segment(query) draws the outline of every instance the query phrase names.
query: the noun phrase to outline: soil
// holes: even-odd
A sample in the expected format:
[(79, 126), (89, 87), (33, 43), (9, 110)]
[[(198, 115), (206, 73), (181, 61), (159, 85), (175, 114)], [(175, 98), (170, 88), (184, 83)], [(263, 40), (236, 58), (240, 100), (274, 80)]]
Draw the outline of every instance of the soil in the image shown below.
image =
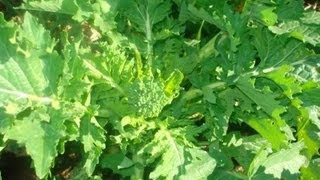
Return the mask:
[(31, 163), (31, 158), (27, 156), (17, 156), (16, 154), (9, 152), (2, 152), (0, 158), (0, 167), (2, 178), (4, 180), (38, 180), (33, 169), (30, 167)]

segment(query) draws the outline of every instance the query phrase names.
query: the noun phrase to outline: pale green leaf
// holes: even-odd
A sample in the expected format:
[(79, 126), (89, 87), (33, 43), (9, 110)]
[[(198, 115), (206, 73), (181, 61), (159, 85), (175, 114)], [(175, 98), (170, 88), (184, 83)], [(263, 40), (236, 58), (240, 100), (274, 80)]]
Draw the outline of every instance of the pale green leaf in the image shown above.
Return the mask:
[(296, 143), (291, 145), (291, 147), (287, 149), (283, 149), (277, 152), (273, 153), (267, 157), (266, 156), (256, 157), (259, 158), (264, 158), (258, 163), (254, 166), (259, 167), (258, 171), (253, 175), (250, 176), (254, 179), (258, 179), (264, 177), (266, 176), (264, 175), (270, 175), (267, 177), (280, 178), (288, 175), (289, 172), (289, 176), (296, 176), (296, 174), (300, 174), (300, 173), (299, 169), (304, 165), (306, 161), (306, 157), (300, 154), (300, 152), (304, 147), (303, 143), (299, 142), (301, 143)]
[(301, 84), (299, 82), (296, 78), (289, 74), (289, 73), (293, 71), (294, 68), (287, 65), (284, 65), (282, 66), (268, 74), (266, 76), (271, 79), (276, 83), (281, 86), (284, 94), (290, 98), (294, 98), (292, 96), (295, 94), (300, 93), (302, 90)]
[(254, 129), (264, 138), (269, 142), (271, 143), (272, 147), (278, 150), (288, 145), (288, 141), (289, 139), (283, 131), (281, 131), (281, 126), (278, 125), (277, 120), (252, 118), (245, 121), (248, 125)]
[[(47, 52), (51, 53), (53, 49), (55, 44), (54, 40), (50, 37), (50, 32), (45, 30), (45, 28), (37, 22), (37, 19), (29, 13), (27, 11), (24, 16), (24, 21), (22, 25), (21, 26), (22, 29), (19, 33), (18, 39), (21, 43), (25, 43), (27, 40), (30, 44), (29, 48), (40, 49), (44, 51), (44, 52), (48, 51)], [(29, 49), (25, 50), (28, 51), (28, 50)]]
[[(218, 149), (216, 150), (221, 152), (216, 152), (214, 153), (219, 153), (228, 157), (227, 161), (224, 157), (224, 161), (230, 162), (233, 157), (239, 164), (243, 169), (246, 172), (250, 171), (249, 167), (252, 162), (253, 162), (255, 155), (259, 153), (260, 149), (263, 147), (269, 147), (268, 141), (259, 135), (255, 135), (243, 137), (244, 136), (241, 137), (239, 133), (230, 133), (223, 139), (225, 143), (224, 142), (222, 147), (216, 148)], [(231, 165), (230, 165), (224, 162), (219, 165), (220, 166), (224, 167), (225, 166), (230, 168), (231, 170), (234, 166), (233, 162)], [(225, 165), (227, 164), (228, 166)]]
[[(127, 17), (131, 22), (135, 23), (137, 29), (149, 36), (149, 32), (150, 34), (153, 26), (163, 20), (168, 14), (170, 10), (171, 6), (171, 2), (165, 0), (153, 1), (139, 0), (135, 2), (133, 1), (123, 1), (119, 2), (121, 3), (120, 9), (124, 11)], [(147, 39), (150, 40), (152, 39)]]
[(128, 96), (129, 94), (129, 104), (133, 106), (136, 110), (137, 114), (146, 117), (155, 117), (159, 115), (163, 108), (173, 100), (177, 95), (179, 91), (179, 87), (183, 77), (182, 73), (177, 70), (172, 72), (166, 81), (162, 80), (161, 78), (157, 79), (153, 77), (143, 77), (143, 80), (138, 79), (130, 85), (129, 91)]
[(316, 154), (317, 154), (320, 147), (320, 124), (319, 113), (320, 115), (319, 107), (315, 106), (311, 106), (307, 108), (302, 108), (302, 107), (299, 109), (301, 113), (300, 119), (301, 119), (298, 123), (298, 130), (297, 134), (299, 139), (303, 140), (306, 147), (307, 147), (305, 151), (307, 157), (311, 158)]
[(161, 159), (159, 163), (156, 167), (151, 173), (149, 177), (152, 179), (158, 179), (162, 177), (168, 179), (205, 179), (211, 174), (214, 169), (216, 165), (216, 161), (212, 158), (204, 151), (198, 149), (186, 147), (180, 144), (166, 131), (160, 131), (157, 133), (163, 134), (162, 138), (163, 137), (161, 145), (158, 150), (162, 151)]
[(185, 166), (185, 172), (178, 178), (181, 179), (191, 179), (189, 180), (198, 179), (207, 179), (208, 175), (210, 175), (213, 171), (216, 165), (216, 161), (211, 157), (210, 157), (206, 151), (191, 148), (186, 150), (186, 154), (188, 154), (191, 156), (192, 160), (190, 162), (186, 161), (189, 163)]
[(32, 112), (29, 117), (21, 121), (17, 121), (12, 127), (5, 132), (5, 139), (9, 139), (16, 140), (20, 144), (24, 145), (28, 154), (33, 160), (36, 173), (39, 178), (44, 178), (49, 173), (51, 168), (53, 164), (54, 159), (57, 155), (57, 150), (56, 148), (59, 142), (60, 138), (62, 138), (64, 134), (64, 126), (63, 124), (64, 118), (59, 115), (59, 112), (54, 111), (48, 114), (42, 109)]
[(69, 1), (63, 0), (59, 0), (52, 2), (54, 1), (40, 0), (42, 1), (28, 0), (30, 1), (26, 1), (21, 7), (21, 9), (34, 10), (38, 11), (53, 12), (66, 14), (70, 14), (71, 15), (76, 13), (78, 9), (78, 8), (76, 5), (74, 0), (67, 0)]
[(179, 90), (179, 86), (182, 81), (184, 77), (182, 73), (178, 70), (175, 70), (175, 71), (171, 73), (167, 80), (165, 81), (165, 85), (164, 90), (167, 96), (172, 97), (176, 95)]
[(103, 128), (99, 125), (95, 118), (90, 116), (91, 115), (86, 115), (81, 119), (80, 124), (80, 139), (84, 147), (84, 151), (86, 154), (86, 160), (84, 166), (86, 171), (88, 175), (92, 175), (94, 171), (96, 166), (99, 162), (99, 158), (102, 153), (102, 152), (105, 147), (105, 139), (104, 132)]
[[(58, 82), (57, 83), (59, 77), (62, 72), (63, 62), (57, 53), (52, 51), (54, 43), (50, 37), (50, 33), (44, 29), (41, 25), (37, 23), (36, 19), (26, 12), (25, 16), (25, 20), (21, 28), (16, 28), (19, 35), (15, 36), (8, 32), (10, 26), (1, 26), (0, 29), (2, 35), (0, 39), (0, 46), (3, 47), (4, 53), (1, 53), (0, 58), (0, 91), (1, 93), (0, 98), (2, 102), (6, 102), (10, 100), (15, 100), (18, 102), (27, 99), (47, 104), (53, 102), (54, 100), (48, 96), (56, 93)], [(24, 46), (25, 41), (30, 45)]]

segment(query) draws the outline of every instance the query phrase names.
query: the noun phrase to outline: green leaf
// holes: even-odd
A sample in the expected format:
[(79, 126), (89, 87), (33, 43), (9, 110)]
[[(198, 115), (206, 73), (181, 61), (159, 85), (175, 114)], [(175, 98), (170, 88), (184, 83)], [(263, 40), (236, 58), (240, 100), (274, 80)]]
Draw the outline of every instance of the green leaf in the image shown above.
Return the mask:
[(104, 134), (105, 132), (101, 126), (98, 123), (95, 118), (90, 116), (91, 115), (86, 115), (81, 119), (80, 126), (80, 139), (84, 147), (84, 151), (86, 154), (86, 160), (84, 166), (84, 167), (86, 171), (89, 176), (94, 172), (96, 166), (99, 162), (100, 155), (101, 155), (103, 150), (105, 147), (105, 138)]
[(212, 13), (212, 14), (205, 10), (204, 8), (198, 9), (192, 5), (190, 3), (188, 6), (188, 9), (192, 16), (194, 16), (209, 23), (213, 24), (219, 28), (224, 30), (223, 19), (218, 16), (216, 12)]
[(189, 155), (192, 160), (191, 162), (185, 161), (187, 162), (184, 162), (189, 164), (185, 165), (185, 172), (178, 178), (185, 179), (206, 179), (213, 171), (216, 165), (216, 161), (211, 157), (208, 154), (208, 153), (202, 150), (194, 149), (187, 149), (185, 153), (187, 154), (185, 155)]
[[(24, 22), (21, 29), (17, 28), (18, 36), (13, 36), (13, 34), (7, 32), (8, 28), (4, 27), (0, 27), (0, 31), (3, 31), (3, 38), (0, 39), (0, 45), (6, 47), (4, 52), (0, 57), (0, 91), (1, 93), (0, 98), (4, 103), (9, 99), (16, 99), (17, 101), (27, 99), (38, 102), (48, 104), (52, 103), (55, 100), (49, 97), (49, 96), (56, 93), (57, 85), (58, 87), (57, 80), (62, 72), (63, 62), (56, 52), (52, 52), (52, 50), (54, 43), (50, 37), (50, 33), (37, 23), (36, 19), (26, 12)], [(11, 42), (13, 41), (21, 41), (19, 44)], [(31, 43), (24, 46), (25, 42)]]
[(158, 145), (161, 150), (163, 154), (161, 160), (154, 170), (151, 173), (149, 177), (152, 179), (157, 179), (163, 177), (167, 179), (180, 178), (200, 179), (204, 179), (211, 174), (214, 169), (216, 165), (215, 160), (210, 157), (207, 153), (201, 150), (193, 148), (189, 148), (179, 144), (167, 131), (158, 131), (164, 139), (160, 140), (164, 142)]
[(316, 82), (320, 82), (320, 73), (318, 69), (320, 67), (318, 63), (317, 65), (318, 59), (318, 55), (314, 55), (312, 56), (307, 57), (309, 58), (304, 59), (299, 62), (295, 63), (298, 64), (294, 66), (295, 68), (293, 72), (291, 73), (295, 78), (301, 82), (305, 82), (303, 83), (310, 81)]
[(223, 99), (225, 102), (225, 104), (223, 104), (226, 110), (224, 113), (225, 113), (229, 118), (235, 109), (235, 107), (240, 107), (243, 112), (253, 112), (254, 110), (253, 105), (252, 107), (253, 101), (247, 95), (243, 93), (240, 89), (236, 88), (233, 89), (229, 88), (219, 94), (219, 98)]
[(254, 41), (254, 45), (258, 52), (259, 57), (261, 61), (256, 68), (263, 70), (263, 72), (267, 72), (272, 70), (271, 68), (277, 67), (286, 64), (291, 64), (306, 58), (313, 53), (305, 47), (305, 46), (302, 42), (283, 36), (278, 36), (275, 38), (272, 33), (265, 29), (257, 29), (253, 31), (254, 38), (255, 37)]
[[(277, 117), (279, 114), (280, 113), (284, 112), (284, 110), (282, 106), (280, 106), (280, 102), (278, 102), (275, 98), (273, 94), (263, 94), (265, 93), (258, 91), (253, 85), (251, 81), (250, 83), (251, 80), (245, 77), (240, 77), (237, 82), (236, 85), (246, 96), (263, 109), (263, 111), (267, 113), (270, 117)], [(268, 99), (268, 101), (265, 101), (265, 99)]]
[(278, 18), (278, 19), (282, 21), (283, 20), (297, 19), (302, 16), (302, 14), (304, 10), (304, 1), (302, 0), (297, 0), (293, 1), (289, 0), (283, 0), (281, 1), (277, 1), (276, 14), (277, 12)]
[(302, 93), (303, 94), (298, 95), (298, 98), (302, 100), (304, 105), (307, 106), (311, 106), (313, 105), (320, 106), (320, 101), (319, 103), (318, 97), (320, 97), (320, 88), (313, 88), (308, 90), (307, 90)]
[(14, 125), (5, 132), (5, 139), (9, 139), (16, 140), (19, 144), (23, 144), (26, 148), (27, 153), (31, 156), (32, 160), (33, 160), (36, 173), (39, 178), (44, 178), (49, 173), (54, 161), (54, 159), (57, 155), (57, 150), (56, 148), (58, 144), (60, 139), (64, 136), (64, 128), (63, 123), (65, 119), (56, 111), (46, 112), (45, 108), (33, 111), (28, 118), (26, 118), (22, 121), (16, 121)]
[(143, 80), (138, 79), (130, 85), (130, 88), (128, 93), (129, 97), (129, 104), (133, 106), (136, 110), (137, 114), (146, 117), (157, 117), (160, 113), (164, 107), (164, 106), (168, 104), (177, 96), (181, 81), (182, 81), (183, 77), (182, 73), (179, 70), (173, 71), (165, 82), (161, 78), (157, 79), (153, 77), (143, 77)]
[(135, 28), (139, 29), (139, 31), (143, 32), (147, 35), (147, 39), (148, 38), (148, 34), (152, 32), (152, 27), (167, 17), (171, 7), (171, 5), (170, 1), (161, 0), (159, 1), (153, 1), (139, 0), (135, 2), (133, 1), (121, 1), (120, 3), (121, 7), (120, 5), (121, 10), (124, 10), (126, 15), (128, 19), (138, 26)]
[[(250, 164), (251, 164), (255, 156), (259, 151), (261, 148), (268, 145), (268, 143), (264, 138), (259, 135), (254, 135), (245, 137), (241, 137), (239, 133), (230, 133), (225, 136), (223, 146), (220, 147), (220, 151), (228, 157), (228, 161), (232, 161), (231, 160), (233, 157), (242, 168), (244, 172), (248, 172)], [(231, 165), (232, 168), (230, 170), (234, 168), (235, 168), (233, 162)], [(224, 165), (225, 164), (221, 164), (220, 166)]]
[(154, 78), (148, 79), (147, 77), (142, 80), (142, 81), (138, 80), (132, 84), (130, 89), (129, 90), (129, 104), (130, 104), (137, 110), (137, 114), (146, 117), (157, 117), (160, 113), (163, 107), (169, 103), (171, 98), (166, 96), (164, 90), (165, 86), (163, 82), (152, 79)]
[(38, 23), (36, 18), (31, 15), (30, 13), (26, 12), (24, 16), (24, 20), (22, 25), (21, 26), (21, 30), (18, 37), (18, 40), (22, 43), (28, 42), (28, 45), (30, 42), (30, 48), (39, 49), (49, 52), (52, 52), (55, 44), (54, 40), (50, 37), (50, 32), (46, 31), (44, 27)]
[(270, 26), (269, 28), (273, 33), (281, 35), (282, 34), (287, 34), (290, 36), (300, 40), (311, 44), (315, 46), (319, 46), (320, 42), (320, 30), (319, 26), (320, 22), (319, 23), (320, 12), (312, 11), (308, 12), (305, 12), (302, 17), (298, 20), (286, 21), (282, 22), (275, 26)]
[(290, 74), (291, 72), (294, 68), (287, 65), (284, 65), (282, 66), (268, 74), (266, 76), (271, 79), (276, 83), (282, 87), (283, 92), (287, 97), (292, 98), (293, 98), (293, 95), (298, 93), (302, 92), (302, 88), (300, 83), (299, 82), (295, 77)]
[(301, 171), (302, 173), (301, 179), (304, 180), (312, 179), (316, 179), (320, 178), (320, 174), (319, 170), (320, 166), (320, 159), (318, 158), (316, 159), (312, 159), (309, 163), (308, 167), (303, 167)]
[(254, 129), (264, 138), (269, 142), (270, 142), (273, 148), (277, 150), (287, 146), (288, 144), (289, 138), (282, 130), (281, 132), (282, 127), (277, 123), (277, 120), (265, 119), (251, 118), (244, 121), (248, 124), (248, 125)]
[(319, 23), (319, 11), (304, 10), (303, 0), (262, 0), (258, 1), (233, 0), (229, 1), (213, 0), (190, 1), (182, 0), (129, 0), (30, 0), (21, 2), (23, 6), (15, 7), (15, 2), (1, 1), (6, 6), (0, 16), (0, 149), (16, 153), (16, 148), (26, 149), (39, 179), (57, 178), (56, 170), (60, 169), (60, 163), (53, 164), (60, 159), (70, 155), (64, 148), (66, 142), (72, 141), (78, 145), (74, 152), (81, 155), (79, 161), (70, 163), (70, 179), (100, 179), (112, 177), (124, 179), (311, 179), (318, 176), (318, 158), (320, 143), (319, 100)]
[[(306, 157), (305, 157), (299, 153), (304, 147), (303, 143), (296, 143), (291, 145), (291, 147), (287, 149), (283, 149), (278, 152), (273, 153), (270, 155), (266, 157), (266, 153), (262, 153), (258, 154), (255, 161), (259, 163), (253, 165), (256, 170), (253, 174), (249, 174), (249, 177), (251, 177), (254, 179), (261, 179), (266, 177), (279, 178), (285, 177), (286, 175), (292, 178), (292, 175), (294, 178), (296, 174), (300, 174), (299, 169), (304, 165), (306, 161)], [(263, 150), (261, 151), (265, 151), (267, 150)]]
[(176, 70), (173, 72), (172, 72), (166, 81), (165, 84), (164, 90), (167, 96), (174, 96), (176, 95), (178, 91), (180, 86), (179, 86), (182, 81), (184, 77), (182, 73), (180, 71)]
[(267, 0), (263, 0), (261, 1), (250, 1), (246, 2), (243, 8), (243, 12), (247, 14), (248, 14), (248, 16), (254, 20), (259, 22), (265, 25), (272, 25), (277, 22), (278, 18), (278, 16), (276, 12), (275, 14), (276, 8), (275, 3), (272, 1)]
[(110, 154), (103, 155), (101, 159), (100, 166), (103, 168), (108, 168), (112, 169), (113, 172), (120, 174), (124, 176), (129, 176), (133, 174), (134, 170), (133, 168), (134, 162), (124, 155), (123, 153), (119, 152), (118, 153)]
[(76, 5), (74, 0), (67, 1), (65, 0), (59, 0), (54, 2), (52, 1), (40, 0), (42, 1), (29, 0), (31, 1), (26, 1), (21, 7), (21, 9), (34, 10), (38, 11), (53, 12), (66, 14), (70, 14), (71, 15), (76, 13), (78, 9), (77, 5)]
[(304, 141), (306, 147), (307, 147), (305, 151), (306, 155), (308, 158), (312, 158), (315, 154), (318, 154), (318, 151), (320, 147), (320, 139), (319, 141), (320, 136), (319, 132), (320, 130), (319, 107), (315, 106), (311, 106), (307, 108), (301, 108), (299, 109), (301, 114), (300, 117), (300, 121), (298, 121), (298, 130), (297, 134), (299, 139), (303, 141)]
[(274, 25), (277, 21), (277, 15), (273, 12), (275, 8), (269, 7), (271, 8), (266, 8), (260, 11), (260, 15), (262, 20), (264, 21), (267, 26)]

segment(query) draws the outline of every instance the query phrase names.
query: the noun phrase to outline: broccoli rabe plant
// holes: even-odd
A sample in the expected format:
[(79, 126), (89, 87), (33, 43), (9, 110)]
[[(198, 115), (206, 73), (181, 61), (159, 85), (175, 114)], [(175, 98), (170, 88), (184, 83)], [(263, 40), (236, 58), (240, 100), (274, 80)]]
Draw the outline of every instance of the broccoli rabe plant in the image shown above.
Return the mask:
[(80, 159), (67, 170), (69, 179), (105, 179), (109, 177), (120, 179), (260, 179), (319, 179), (320, 118), (320, 12), (304, 8), (302, 0), (247, 0), (233, 1), (205, 0), (199, 1), (177, 0), (58, 0), (25, 0), (20, 6), (12, 8), (12, 15), (0, 15), (0, 150), (14, 152), (22, 148), (30, 158), (37, 177), (41, 179), (64, 178), (55, 171), (68, 154), (67, 144), (74, 143), (77, 148), (72, 150)]

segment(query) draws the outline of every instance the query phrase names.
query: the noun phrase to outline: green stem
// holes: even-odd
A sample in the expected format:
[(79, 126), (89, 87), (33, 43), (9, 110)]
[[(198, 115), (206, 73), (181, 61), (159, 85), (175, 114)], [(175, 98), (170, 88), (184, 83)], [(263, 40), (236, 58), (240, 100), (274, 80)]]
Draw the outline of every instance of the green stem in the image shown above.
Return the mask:
[(231, 171), (227, 171), (227, 175), (228, 174), (238, 179), (245, 180), (249, 180), (249, 178), (245, 175)]
[(145, 30), (146, 32), (147, 48), (147, 60), (148, 60), (147, 62), (149, 66), (152, 64), (153, 51), (152, 38), (152, 22), (150, 21), (150, 17), (148, 11), (148, 7), (146, 10)]
[(137, 67), (136, 66), (137, 70), (137, 77), (140, 78), (142, 77), (143, 73), (142, 69), (143, 67), (141, 56), (140, 52), (139, 51), (135, 45), (133, 44), (132, 43), (132, 47), (133, 49), (135, 54), (135, 58)]
[(203, 88), (211, 89), (220, 89), (226, 87), (227, 83), (222, 81), (217, 81), (219, 82), (215, 82), (207, 85), (202, 88), (205, 89)]
[(130, 179), (133, 180), (139, 180), (143, 179), (144, 171), (143, 164), (143, 160), (139, 155), (135, 154), (134, 153), (132, 160), (133, 158), (134, 163), (135, 161), (134, 173), (131, 177)]
[[(203, 20), (198, 31), (196, 36), (196, 40), (198, 40), (200, 42), (201, 41), (202, 29), (205, 21)], [(199, 42), (197, 46), (198, 50), (200, 49), (200, 44)]]

